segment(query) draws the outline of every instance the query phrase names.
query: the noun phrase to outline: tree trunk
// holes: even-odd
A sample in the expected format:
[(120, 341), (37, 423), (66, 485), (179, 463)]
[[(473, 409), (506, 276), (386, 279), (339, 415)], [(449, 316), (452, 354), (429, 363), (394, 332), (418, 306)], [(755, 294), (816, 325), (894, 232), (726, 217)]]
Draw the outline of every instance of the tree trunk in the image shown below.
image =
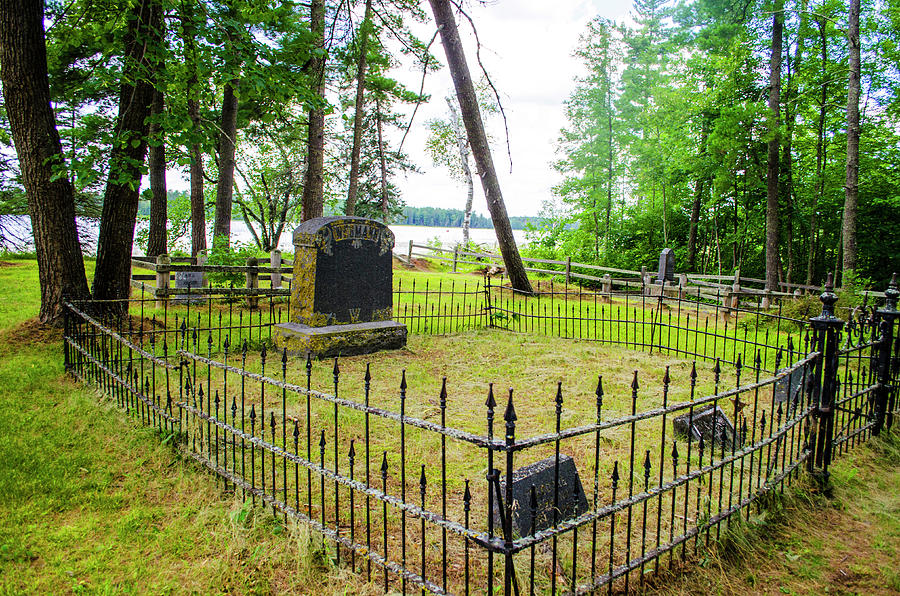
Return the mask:
[[(149, 170), (151, 193), (149, 232), (147, 256), (156, 256), (167, 252), (167, 232), (166, 228), (167, 214), (166, 162), (165, 153), (165, 142), (164, 131), (158, 122), (153, 122), (150, 126), (150, 137), (156, 142), (149, 149)], [(154, 93), (152, 111), (152, 116), (160, 116), (164, 109), (164, 100), (163, 93), (157, 89)]]
[(384, 223), (387, 224), (389, 209), (389, 202), (387, 176), (386, 159), (383, 136), (382, 119), (382, 114), (380, 108), (380, 103), (376, 102), (376, 120), (380, 168), (381, 196), (381, 207)]
[(368, 34), (371, 23), (371, 0), (366, 0), (364, 19), (360, 27), (359, 53), (357, 65), (357, 83), (351, 156), (351, 164), (349, 177), (348, 194), (344, 213), (349, 216), (355, 215), (357, 196), (362, 136), (362, 129), (364, 110), (364, 99)]
[(766, 253), (765, 288), (771, 290), (778, 290), (780, 273), (779, 239), (779, 160), (780, 136), (779, 132), (782, 41), (784, 15), (783, 10), (783, 0), (776, 0), (772, 32), (768, 108), (769, 133), (767, 163), (766, 244)]
[(847, 120), (847, 144), (845, 198), (842, 229), (843, 247), (842, 268), (844, 274), (855, 270), (857, 263), (857, 228), (860, 121), (859, 116), (860, 79), (861, 66), (860, 61), (860, 36), (859, 32), (860, 0), (850, 0), (849, 15), (848, 38), (850, 44)]
[(9, 0), (0, 4), (0, 73), (6, 110), (25, 188), (38, 264), (41, 299), (39, 318), (42, 323), (57, 323), (62, 315), (63, 300), (89, 298), (89, 292), (76, 225), (73, 188), (67, 176), (54, 176), (64, 165), (61, 143), (50, 102), (44, 27), (44, 3), (32, 0)]
[[(697, 239), (700, 214), (702, 203), (702, 198), (704, 190), (705, 172), (699, 172), (695, 184), (695, 191), (690, 220), (688, 246), (687, 269), (692, 272), (696, 272)], [(708, 134), (708, 121), (704, 115), (701, 125), (701, 131), (699, 155), (702, 159), (706, 154), (706, 146)]]
[(460, 157), (462, 170), (466, 181), (467, 189), (463, 223), (463, 246), (469, 246), (471, 215), (473, 205), (474, 189), (474, 183), (471, 170), (469, 163), (469, 147), (468, 142), (463, 132), (459, 127), (460, 117), (455, 104), (451, 98), (447, 96), (446, 100), (450, 114), (451, 127), (455, 136)]
[(819, 116), (817, 126), (816, 159), (816, 189), (813, 195), (813, 201), (811, 206), (809, 230), (809, 249), (807, 263), (807, 270), (806, 285), (812, 285), (814, 280), (818, 233), (817, 226), (817, 213), (818, 203), (824, 195), (824, 174), (823, 169), (826, 158), (825, 131), (825, 124), (827, 112), (827, 97), (828, 87), (827, 70), (828, 54), (824, 20), (818, 20), (821, 45), (822, 75)]
[[(324, 150), (325, 58), (314, 55), (309, 62), (309, 69), (311, 76), (316, 82), (315, 92), (319, 102), (310, 109), (309, 114), (307, 148), (307, 162), (302, 201), (302, 221), (322, 216), (324, 204), (324, 178), (323, 174), (324, 164)], [(316, 49), (324, 51), (325, 14), (324, 0), (312, 0), (310, 4), (310, 28), (316, 39)]]
[[(154, 88), (146, 73), (157, 71), (150, 58), (158, 53), (147, 50), (147, 46), (159, 45), (160, 40), (161, 8), (159, 0), (143, 0), (134, 7), (125, 38), (125, 53), (118, 114), (110, 160), (109, 176), (104, 196), (93, 290), (94, 298), (100, 300), (129, 298), (130, 292), (130, 275), (132, 250), (142, 168), (147, 151), (148, 117), (151, 111)], [(109, 310), (124, 310), (125, 305), (119, 305)]]
[(215, 218), (213, 237), (213, 243), (214, 247), (220, 244), (226, 247), (230, 246), (230, 226), (232, 214), (232, 206), (234, 179), (235, 151), (238, 100), (233, 90), (238, 81), (231, 81), (224, 86), (218, 147), (219, 161), (219, 170), (217, 184)]
[(480, 114), (477, 99), (451, 8), (451, 3), (447, 0), (429, 0), (441, 38), (453, 80), (465, 127), (494, 226), (499, 246), (512, 286), (517, 290), (531, 294), (533, 290), (515, 243)]
[[(207, 249), (204, 195), (203, 164), (200, 143), (194, 142), (189, 145), (188, 149), (190, 157), (190, 191), (192, 256), (196, 256)], [(182, 10), (184, 51), (186, 67), (190, 73), (187, 82), (187, 112), (192, 123), (193, 135), (200, 135), (199, 102), (197, 98), (197, 58), (195, 52), (193, 6), (191, 2), (181, 3)]]

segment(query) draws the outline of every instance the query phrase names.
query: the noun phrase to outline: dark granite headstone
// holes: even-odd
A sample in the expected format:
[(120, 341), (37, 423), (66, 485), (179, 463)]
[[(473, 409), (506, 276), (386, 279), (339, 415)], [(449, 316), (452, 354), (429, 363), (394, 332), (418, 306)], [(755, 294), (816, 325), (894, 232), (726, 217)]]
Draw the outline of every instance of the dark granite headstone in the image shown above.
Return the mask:
[(657, 283), (661, 283), (664, 281), (675, 281), (675, 262), (674, 251), (670, 248), (664, 248), (660, 254), (657, 278)]
[(295, 249), (294, 270), (290, 307), (290, 323), (276, 325), (276, 345), (296, 354), (310, 353), (320, 357), (335, 355), (363, 354), (382, 349), (397, 349), (406, 344), (406, 327), (392, 320), (392, 251), (395, 237), (388, 227), (378, 221), (355, 217), (324, 217), (308, 220), (295, 229), (293, 237)]
[[(513, 529), (520, 537), (532, 534), (532, 517), (530, 501), (531, 486), (535, 487), (537, 507), (535, 511), (534, 531), (538, 532), (553, 526), (554, 481), (555, 457), (551, 457), (513, 471)], [(556, 519), (560, 522), (585, 513), (589, 506), (573, 460), (569, 455), (559, 455), (558, 515)], [(502, 528), (495, 498), (495, 524), (501, 534)], [(500, 481), (501, 494), (505, 496), (505, 476)]]
[(323, 217), (306, 221), (294, 230), (295, 260), (295, 275), (291, 308), (292, 321), (316, 327), (337, 324), (350, 324), (389, 320), (392, 315), (392, 251), (395, 237), (388, 227), (378, 221), (355, 217)]
[[(203, 287), (203, 273), (194, 271), (178, 271), (174, 273), (175, 290), (195, 290)], [(182, 303), (190, 301), (192, 303), (203, 301), (203, 295), (183, 294), (177, 294), (172, 297), (173, 301)]]
[(694, 440), (699, 440), (702, 436), (706, 445), (721, 445), (721, 441), (724, 437), (726, 447), (743, 445), (743, 439), (739, 434), (735, 439), (735, 428), (731, 421), (721, 407), (709, 405), (677, 417), (673, 419), (673, 428), (676, 433), (685, 437), (691, 436)]
[[(800, 396), (804, 375), (803, 367), (795, 369), (788, 375), (778, 380), (776, 384), (775, 397), (775, 402), (778, 403), (790, 402), (792, 406), (796, 403)], [(777, 372), (781, 373), (785, 369), (781, 369)]]

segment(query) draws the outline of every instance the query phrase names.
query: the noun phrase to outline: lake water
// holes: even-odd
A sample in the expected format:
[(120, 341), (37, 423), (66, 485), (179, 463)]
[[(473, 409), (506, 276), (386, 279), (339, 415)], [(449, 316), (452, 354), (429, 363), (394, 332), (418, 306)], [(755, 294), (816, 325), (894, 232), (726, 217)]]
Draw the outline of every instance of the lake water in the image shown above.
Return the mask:
[[(410, 239), (416, 244), (425, 244), (438, 239), (444, 248), (449, 248), (462, 241), (462, 228), (454, 228), (399, 225), (391, 225), (390, 228), (395, 235), (395, 252), (406, 253)], [(91, 255), (95, 254), (99, 222), (95, 220), (78, 218), (79, 235), (86, 253)], [(494, 229), (472, 228), (470, 232), (470, 240), (491, 249), (497, 245)], [(11, 227), (18, 236), (31, 239), (31, 223), (27, 215), (8, 218)], [(235, 220), (231, 225), (231, 239), (246, 244), (253, 244), (252, 236), (244, 222)], [(281, 251), (293, 252), (291, 227), (282, 234), (279, 244)], [(512, 230), (517, 244), (522, 245), (526, 240), (524, 230)], [(189, 249), (189, 238), (179, 242), (178, 248), (185, 250)], [(135, 246), (133, 254), (143, 254), (142, 250)], [(29, 243), (25, 250), (33, 250), (33, 242)], [(147, 226), (147, 221), (139, 221), (138, 226)], [(207, 240), (211, 240), (210, 233)]]

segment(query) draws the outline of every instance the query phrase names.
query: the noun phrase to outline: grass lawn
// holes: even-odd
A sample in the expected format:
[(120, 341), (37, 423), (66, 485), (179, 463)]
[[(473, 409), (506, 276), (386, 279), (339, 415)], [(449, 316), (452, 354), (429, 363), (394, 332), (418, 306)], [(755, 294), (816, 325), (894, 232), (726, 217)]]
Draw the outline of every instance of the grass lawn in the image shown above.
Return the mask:
[[(301, 528), (286, 527), (223, 493), (212, 476), (182, 458), (153, 430), (142, 428), (116, 408), (114, 401), (63, 377), (60, 333), (35, 326), (39, 295), (35, 261), (8, 261), (0, 266), (0, 489), (0, 593), (364, 593), (371, 590), (346, 569), (335, 569), (313, 555), (316, 538)], [(900, 590), (896, 559), (900, 551), (900, 448), (895, 442), (860, 448), (834, 466), (834, 498), (798, 496), (785, 503), (782, 516), (761, 516), (750, 530), (763, 538), (750, 544), (738, 540), (727, 552), (704, 554), (700, 568), (683, 576), (662, 578), (654, 588), (661, 593), (894, 593)], [(467, 338), (411, 337), (410, 349), (393, 357), (415, 377), (437, 381), (442, 374), (459, 380), (450, 398), (483, 400), (486, 381), (515, 386), (517, 394), (552, 401), (557, 380), (589, 404), (597, 371), (582, 370), (597, 355), (594, 343), (482, 331)], [(616, 349), (607, 353), (604, 372), (623, 396), (631, 369), (671, 364), (681, 370), (686, 362)], [(440, 386), (412, 386), (418, 398), (415, 414), (427, 417)], [(361, 379), (363, 359), (348, 359), (342, 374)], [(522, 429), (525, 436), (546, 429), (550, 418), (535, 418), (536, 428)], [(390, 374), (380, 395), (389, 400), (397, 380)], [(456, 401), (462, 427), (473, 404)], [(316, 374), (324, 383), (329, 374), (327, 363), (319, 363)]]

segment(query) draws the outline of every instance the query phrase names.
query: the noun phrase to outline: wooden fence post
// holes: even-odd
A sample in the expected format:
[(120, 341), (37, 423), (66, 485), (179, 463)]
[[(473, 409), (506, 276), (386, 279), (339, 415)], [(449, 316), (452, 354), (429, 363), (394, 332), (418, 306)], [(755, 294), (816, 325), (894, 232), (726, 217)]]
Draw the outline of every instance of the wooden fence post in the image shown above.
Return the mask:
[(274, 269), (278, 269), (278, 273), (274, 272), (270, 273), (271, 287), (273, 289), (280, 289), (282, 284), (282, 275), (280, 269), (282, 265), (282, 255), (280, 250), (276, 249), (270, 253), (270, 266)]
[(170, 285), (170, 273), (168, 268), (171, 263), (171, 260), (168, 254), (159, 254), (156, 259), (156, 289), (154, 292), (156, 299), (156, 308), (163, 308), (168, 298), (167, 292)]
[(413, 242), (412, 238), (409, 242), (408, 253), (408, 264), (412, 266), (412, 256), (413, 246)]
[(572, 257), (568, 256), (566, 261), (565, 280), (566, 284), (569, 284), (571, 275), (571, 258)]
[(454, 246), (454, 251), (453, 266), (452, 271), (453, 273), (457, 273), (457, 266), (459, 249), (459, 245), (458, 244)]
[[(249, 268), (246, 273), (246, 286), (248, 290), (253, 290), (258, 289), (259, 274), (257, 269), (258, 265), (258, 259), (254, 257), (247, 258), (247, 267)], [(247, 304), (250, 309), (255, 309), (258, 305), (258, 296), (254, 294), (248, 294), (247, 299)]]
[(611, 276), (608, 272), (603, 278), (602, 284), (601, 288), (603, 293), (612, 294), (612, 280)]
[[(196, 266), (206, 266), (208, 261), (206, 251), (200, 251), (196, 258)], [(202, 279), (201, 283), (201, 287), (205, 288), (209, 286), (208, 278), (208, 274), (205, 270), (201, 272)]]

